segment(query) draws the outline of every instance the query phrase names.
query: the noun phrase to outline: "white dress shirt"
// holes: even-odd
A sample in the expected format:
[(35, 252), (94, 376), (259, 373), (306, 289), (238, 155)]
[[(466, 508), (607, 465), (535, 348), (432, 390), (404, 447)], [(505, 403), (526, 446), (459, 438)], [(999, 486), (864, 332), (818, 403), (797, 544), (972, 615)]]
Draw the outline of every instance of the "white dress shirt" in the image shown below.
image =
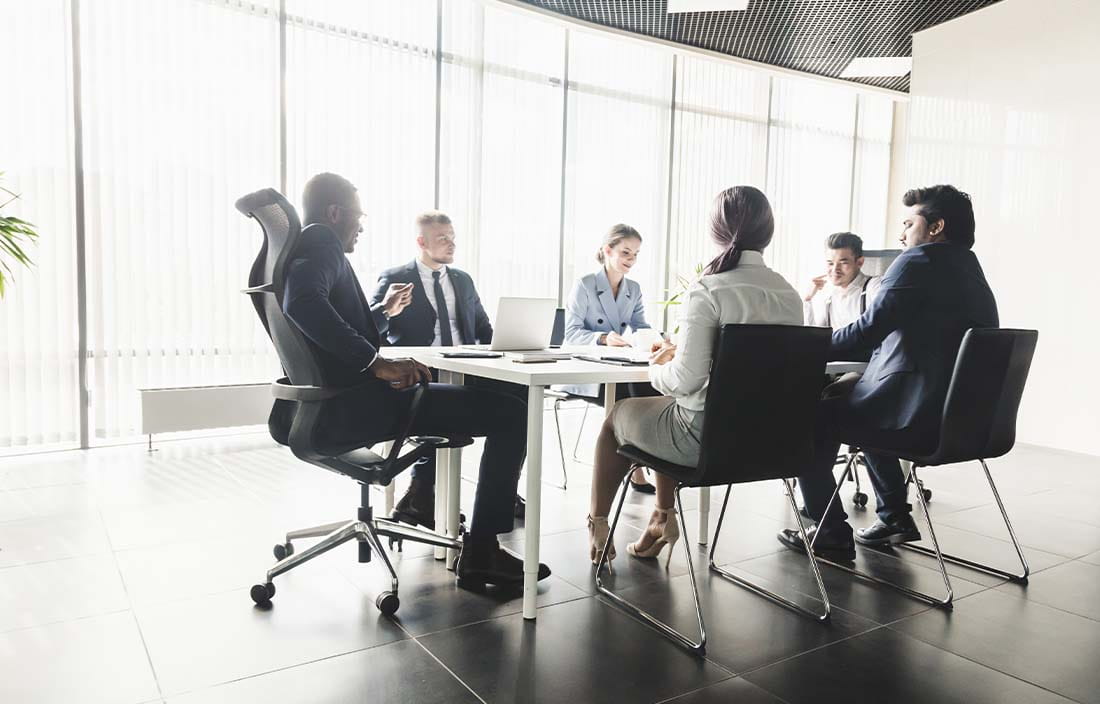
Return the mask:
[[(845, 327), (859, 319), (863, 313), (860, 307), (869, 308), (871, 302), (881, 286), (881, 277), (871, 277), (860, 271), (846, 287), (839, 287), (828, 284), (808, 302), (804, 302), (805, 323), (812, 326), (827, 327), (837, 330)], [(866, 286), (866, 299), (861, 307), (861, 300), (864, 290)]]
[[(448, 268), (444, 265), (441, 270), (440, 281), (442, 288), (450, 322), (452, 340), (455, 346), (463, 344), (457, 323), (456, 296), (453, 284), (448, 274)], [(442, 346), (440, 330), (439, 313), (436, 302), (435, 295), (433, 270), (417, 258), (416, 264), (429, 302), (437, 316), (435, 320), (433, 346)]]
[(778, 324), (803, 325), (802, 298), (781, 275), (767, 268), (760, 252), (743, 251), (738, 266), (731, 271), (705, 276), (687, 294), (677, 340), (677, 350), (673, 360), (663, 365), (654, 365), (649, 368), (649, 378), (652, 386), (664, 395), (675, 398), (679, 406), (691, 411), (703, 411), (715, 347), (720, 327), (727, 324)]

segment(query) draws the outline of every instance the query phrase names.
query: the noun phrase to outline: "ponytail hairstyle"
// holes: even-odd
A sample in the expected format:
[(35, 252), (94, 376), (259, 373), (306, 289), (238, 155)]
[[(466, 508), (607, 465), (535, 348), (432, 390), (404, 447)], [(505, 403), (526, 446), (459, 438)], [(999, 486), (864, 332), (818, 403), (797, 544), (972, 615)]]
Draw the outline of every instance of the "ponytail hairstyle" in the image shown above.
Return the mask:
[(637, 239), (640, 243), (643, 239), (636, 229), (626, 224), (618, 223), (620, 224), (613, 225), (604, 237), (601, 245), (597, 251), (596, 255), (596, 259), (601, 265), (605, 263), (605, 258), (604, 249), (608, 247), (613, 248), (625, 239)]
[(734, 186), (723, 191), (715, 198), (710, 219), (710, 234), (715, 243), (722, 247), (723, 251), (710, 262), (704, 270), (704, 274), (715, 274), (729, 271), (737, 267), (742, 252), (746, 250), (763, 251), (771, 241), (774, 231), (774, 218), (771, 207), (765, 195), (759, 189), (749, 186)]

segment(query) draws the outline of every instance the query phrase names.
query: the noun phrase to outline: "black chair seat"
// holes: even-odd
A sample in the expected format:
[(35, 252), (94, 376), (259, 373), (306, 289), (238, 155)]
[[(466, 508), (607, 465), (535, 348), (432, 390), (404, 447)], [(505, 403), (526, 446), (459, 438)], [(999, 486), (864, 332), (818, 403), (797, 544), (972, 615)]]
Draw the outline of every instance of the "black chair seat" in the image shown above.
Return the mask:
[(696, 468), (673, 463), (645, 452), (632, 445), (623, 445), (618, 448), (618, 453), (636, 463), (672, 477), (680, 481), (684, 486), (693, 487), (697, 485), (690, 482), (691, 475), (695, 474)]

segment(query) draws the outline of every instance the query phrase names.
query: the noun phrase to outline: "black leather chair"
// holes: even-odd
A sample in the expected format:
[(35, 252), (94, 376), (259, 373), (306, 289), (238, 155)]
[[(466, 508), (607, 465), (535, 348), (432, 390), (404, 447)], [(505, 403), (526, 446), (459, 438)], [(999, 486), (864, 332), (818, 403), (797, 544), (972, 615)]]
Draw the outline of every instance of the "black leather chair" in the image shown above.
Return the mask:
[[(706, 637), (680, 495), (682, 487), (727, 486), (727, 491), (709, 554), (709, 570), (785, 607), (820, 621), (828, 621), (831, 607), (815, 560), (809, 560), (824, 605), (822, 613), (814, 613), (779, 595), (720, 568), (713, 561), (732, 485), (771, 479), (782, 480), (793, 511), (797, 511), (790, 479), (802, 473), (812, 460), (815, 420), (831, 333), (825, 328), (775, 325), (725, 325), (721, 330), (709, 381), (699, 463), (693, 467), (674, 464), (629, 445), (621, 446), (617, 452), (633, 461), (677, 480), (676, 506), (687, 559), (701, 638), (695, 642), (611, 591), (602, 582), (601, 571), (607, 563), (607, 549), (601, 555), (596, 574), (597, 591), (683, 647), (702, 655), (705, 651)], [(610, 546), (626, 494), (626, 478), (611, 527)]]
[[(914, 482), (933, 548), (904, 543), (902, 547), (936, 557), (946, 589), (945, 598), (935, 597), (822, 558), (817, 559), (869, 581), (896, 589), (912, 597), (936, 606), (951, 608), (954, 593), (944, 562), (952, 562), (1019, 583), (1027, 583), (1029, 568), (987, 465), (986, 461), (1007, 454), (1015, 443), (1017, 414), (1038, 339), (1036, 330), (998, 329), (971, 329), (964, 336), (956, 360), (941, 419), (938, 447), (930, 453), (921, 455), (884, 447), (862, 448), (896, 455), (912, 463), (906, 486)], [(967, 559), (942, 553), (928, 511), (928, 495), (917, 469), (976, 461), (980, 462), (1022, 566), (1022, 573), (1012, 573)], [(839, 487), (853, 470), (853, 464), (849, 461), (828, 506), (838, 499)]]
[[(342, 395), (355, 392), (358, 387), (336, 387), (328, 385), (309, 342), (282, 310), (285, 268), (290, 261), (301, 233), (300, 222), (291, 204), (274, 189), (265, 189), (239, 198), (235, 208), (260, 223), (265, 239), (250, 272), (248, 294), (275, 347), (286, 376), (272, 384), (276, 403), (270, 425), (275, 440), (290, 447), (294, 455), (303, 461), (350, 478), (360, 484), (361, 504), (355, 519), (288, 532), (284, 541), (273, 548), (277, 563), (267, 572), (265, 581), (251, 588), (251, 597), (257, 605), (268, 605), (276, 592), (272, 579), (352, 539), (359, 542), (359, 562), (368, 562), (377, 553), (391, 575), (391, 589), (380, 593), (375, 603), (383, 614), (392, 615), (399, 608), (398, 577), (379, 538), (404, 539), (458, 550), (461, 544), (454, 538), (375, 517), (370, 506), (370, 486), (389, 484), (396, 475), (442, 447), (460, 447), (472, 443), (472, 437), (409, 437), (409, 429), (428, 386), (424, 383), (417, 388), (404, 424), (385, 458), (360, 443), (331, 446), (320, 431), (325, 404)], [(288, 432), (277, 420), (279, 404), (293, 404), (292, 419)], [(323, 536), (321, 541), (296, 554), (293, 540)]]

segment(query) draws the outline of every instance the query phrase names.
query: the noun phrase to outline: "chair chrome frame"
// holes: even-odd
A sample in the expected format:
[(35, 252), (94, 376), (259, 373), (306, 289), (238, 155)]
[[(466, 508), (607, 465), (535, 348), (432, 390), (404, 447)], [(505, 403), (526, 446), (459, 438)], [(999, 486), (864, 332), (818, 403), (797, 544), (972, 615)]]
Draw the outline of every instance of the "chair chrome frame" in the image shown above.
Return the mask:
[(615, 531), (628, 490), (630, 475), (629, 471), (623, 482), (615, 514), (611, 524), (609, 535), (597, 565), (595, 580), (598, 592), (609, 599), (616, 605), (640, 621), (650, 626), (680, 646), (697, 655), (705, 655), (705, 648), (707, 639), (691, 554), (690, 541), (686, 538), (687, 530), (684, 518), (679, 485), (675, 488), (675, 500), (680, 528), (683, 539), (684, 549), (688, 564), (688, 571), (699, 629), (699, 638), (696, 642), (669, 625), (620, 596), (604, 585), (600, 575), (605, 564), (610, 568), (608, 557), (609, 548), (613, 543)]
[[(817, 562), (808, 551), (808, 560), (824, 606), (822, 613), (815, 613), (778, 594), (736, 575), (716, 565), (714, 559), (723, 522), (733, 485), (728, 485), (716, 527), (709, 554), (709, 570), (779, 605), (820, 622), (828, 622), (831, 618), (831, 606)], [(798, 510), (793, 491), (792, 480), (782, 479), (782, 483), (793, 511), (797, 514)], [(802, 522), (797, 521), (804, 545), (809, 542)]]
[[(608, 540), (600, 556), (595, 578), (597, 591), (638, 620), (652, 627), (675, 643), (698, 655), (704, 655), (707, 637), (696, 580), (681, 499), (682, 484), (678, 484), (675, 490), (675, 502), (688, 565), (688, 571), (699, 628), (699, 640), (695, 641), (666, 623), (615, 593), (602, 582), (601, 571), (605, 564), (610, 568), (607, 556), (628, 490), (629, 473), (623, 483), (615, 514), (611, 524)], [(831, 616), (831, 606), (817, 562), (810, 556), (808, 561), (820, 593), (824, 608), (821, 613), (815, 613), (778, 594), (718, 566), (714, 559), (720, 534), (733, 485), (729, 484), (727, 489), (708, 556), (708, 569), (721, 577), (779, 605), (822, 623), (830, 622)], [(793, 511), (797, 509), (790, 479), (782, 481)], [(799, 527), (804, 543), (809, 543), (804, 527), (800, 522)]]
[[(908, 544), (900, 544), (905, 549), (936, 557), (938, 566), (946, 589), (945, 596), (940, 598), (924, 592), (918, 591), (843, 564), (818, 556), (817, 560), (870, 582), (890, 588), (933, 606), (948, 609), (953, 609), (953, 589), (945, 562), (962, 565), (1019, 583), (1026, 583), (1030, 570), (986, 463), (982, 458), (981, 463), (1023, 568), (1023, 573), (1018, 575), (963, 558), (942, 553), (928, 509), (927, 494), (918, 472), (919, 464), (913, 463), (906, 481), (906, 487), (915, 483), (922, 514), (928, 529), (933, 548)], [(854, 469), (854, 456), (847, 464), (826, 508), (826, 514), (837, 499), (843, 482)]]
[(584, 460), (578, 456), (579, 444), (583, 434), (583, 430), (588, 414), (590, 403), (574, 396), (562, 392), (546, 389), (543, 394), (554, 399), (552, 406), (557, 436), (562, 469), (562, 481), (560, 485), (544, 480), (544, 483), (563, 490), (567, 489), (568, 478), (566, 457), (564, 453), (564, 443), (560, 421), (560, 405), (573, 400), (582, 400), (584, 404), (584, 412), (574, 445), (572, 456), (573, 461), (590, 465), (591, 463)]

